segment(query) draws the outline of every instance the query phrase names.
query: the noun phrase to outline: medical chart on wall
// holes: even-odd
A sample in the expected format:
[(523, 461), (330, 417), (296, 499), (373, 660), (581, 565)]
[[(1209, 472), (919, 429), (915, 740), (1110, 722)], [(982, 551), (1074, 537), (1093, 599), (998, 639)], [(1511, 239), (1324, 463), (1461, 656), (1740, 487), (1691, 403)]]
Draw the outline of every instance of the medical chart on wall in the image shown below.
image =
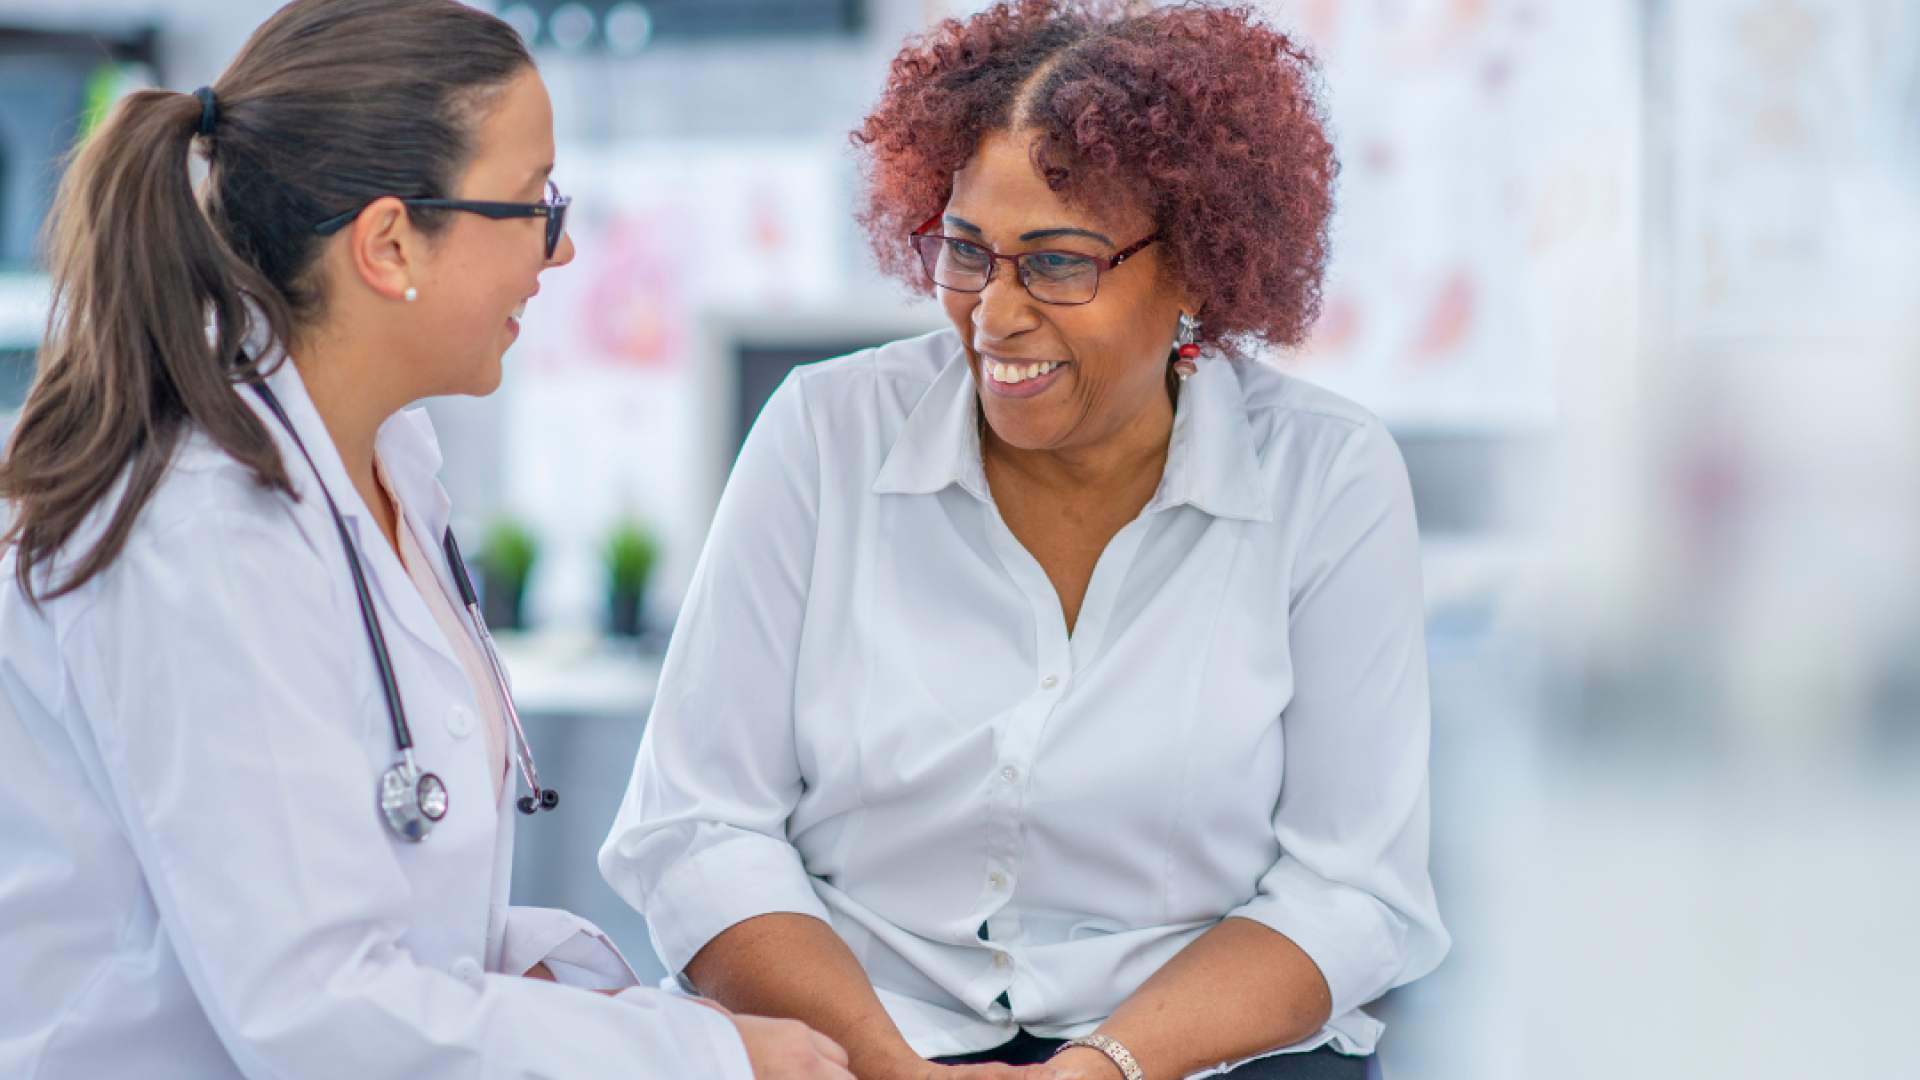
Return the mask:
[(1532, 430), (1553, 423), (1559, 358), (1578, 326), (1618, 304), (1635, 279), (1638, 97), (1636, 23), (1626, 0), (1271, 0), (1265, 7), (1278, 24), (1309, 42), (1323, 67), (1327, 112), (1342, 166), (1323, 316), (1305, 349), (1271, 358), (1288, 370), (1358, 400), (1399, 430)]
[(1694, 0), (1672, 6), (1673, 271), (1676, 331), (1687, 339), (1881, 337), (1911, 332), (1920, 239), (1920, 169), (1916, 169), (1916, 121), (1920, 116), (1920, 5), (1908, 0)]
[(523, 337), (509, 354), (504, 428), (506, 504), (522, 519), (539, 523), (544, 550), (531, 597), (541, 617), (565, 622), (592, 619), (603, 600), (597, 549), (611, 522), (634, 517), (661, 533), (667, 557), (656, 582), (672, 593), (690, 571), (707, 523), (695, 354), (701, 313), (717, 308), (778, 314), (831, 300), (845, 287), (836, 148), (828, 145), (734, 142), (652, 142), (632, 146), (563, 148), (557, 182), (574, 199), (567, 223), (577, 251), (573, 264), (544, 274), (541, 293), (531, 301)]

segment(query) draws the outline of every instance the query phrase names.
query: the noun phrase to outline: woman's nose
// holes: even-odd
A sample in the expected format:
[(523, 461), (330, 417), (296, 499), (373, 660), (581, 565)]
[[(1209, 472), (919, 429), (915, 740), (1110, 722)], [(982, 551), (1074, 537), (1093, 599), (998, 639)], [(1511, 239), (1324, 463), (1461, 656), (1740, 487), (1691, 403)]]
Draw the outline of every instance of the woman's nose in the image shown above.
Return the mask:
[(989, 340), (1001, 340), (1037, 326), (1040, 321), (1031, 296), (1020, 281), (1015, 267), (1011, 264), (999, 264), (990, 278), (974, 311), (973, 319), (977, 331)]
[(565, 231), (562, 235), (561, 240), (548, 264), (549, 267), (563, 266), (569, 263), (575, 258), (576, 250), (569, 231)]

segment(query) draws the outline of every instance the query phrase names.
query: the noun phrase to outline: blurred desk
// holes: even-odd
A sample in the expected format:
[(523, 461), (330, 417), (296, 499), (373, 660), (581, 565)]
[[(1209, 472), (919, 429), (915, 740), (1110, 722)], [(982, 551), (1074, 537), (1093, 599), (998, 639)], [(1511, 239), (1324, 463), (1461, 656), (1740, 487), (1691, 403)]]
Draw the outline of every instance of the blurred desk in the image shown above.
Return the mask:
[(657, 686), (659, 657), (642, 654), (633, 643), (608, 638), (589, 632), (559, 631), (538, 633), (501, 632), (495, 636), (498, 651), (511, 676), (517, 706), (523, 716), (629, 716), (644, 720)]
[(544, 784), (561, 793), (557, 809), (517, 821), (512, 903), (570, 910), (597, 923), (619, 945), (643, 980), (655, 982), (666, 973), (654, 955), (644, 919), (605, 884), (598, 871), (597, 856), (624, 795), (660, 673), (660, 657), (641, 652), (634, 643), (574, 632), (498, 635), (497, 646), (513, 683), (516, 702)]

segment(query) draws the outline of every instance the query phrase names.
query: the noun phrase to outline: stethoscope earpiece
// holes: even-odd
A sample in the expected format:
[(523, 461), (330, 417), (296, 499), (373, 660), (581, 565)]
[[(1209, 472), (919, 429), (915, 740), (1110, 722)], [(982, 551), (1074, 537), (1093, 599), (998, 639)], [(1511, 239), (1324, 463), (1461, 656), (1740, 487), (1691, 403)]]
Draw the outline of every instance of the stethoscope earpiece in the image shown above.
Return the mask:
[(530, 816), (541, 810), (550, 811), (556, 808), (559, 802), (559, 796), (557, 790), (547, 788), (539, 791), (537, 796), (524, 796), (519, 799), (517, 805), (521, 813)]

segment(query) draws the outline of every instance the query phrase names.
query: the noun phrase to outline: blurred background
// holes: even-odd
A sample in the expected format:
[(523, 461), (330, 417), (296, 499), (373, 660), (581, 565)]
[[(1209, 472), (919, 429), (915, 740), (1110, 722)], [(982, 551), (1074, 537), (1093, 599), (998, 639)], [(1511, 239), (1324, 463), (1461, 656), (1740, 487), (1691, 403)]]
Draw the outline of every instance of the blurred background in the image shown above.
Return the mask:
[[(1360, 400), (1392, 427), (1408, 459), (1424, 536), (1434, 705), (1434, 876), (1457, 946), (1439, 972), (1373, 1006), (1390, 1024), (1383, 1052), (1390, 1077), (1920, 1077), (1920, 989), (1920, 303), (1920, 0), (1270, 0), (1264, 10), (1315, 48), (1343, 169), (1325, 314), (1309, 346), (1268, 361)], [(429, 402), (447, 453), (445, 479), (484, 574), (544, 770), (567, 795), (559, 812), (522, 825), (515, 901), (570, 906), (606, 924), (642, 967), (653, 962), (644, 927), (592, 869), (643, 728), (659, 656), (734, 452), (765, 397), (791, 366), (942, 325), (939, 312), (877, 278), (850, 220), (856, 179), (847, 143), (902, 39), (975, 0), (532, 0), (496, 8), (532, 42), (554, 98), (578, 261), (549, 275), (494, 397)], [(273, 0), (0, 0), (0, 432), (31, 379), (46, 297), (35, 241), (65, 151), (130, 87), (209, 84)]]

